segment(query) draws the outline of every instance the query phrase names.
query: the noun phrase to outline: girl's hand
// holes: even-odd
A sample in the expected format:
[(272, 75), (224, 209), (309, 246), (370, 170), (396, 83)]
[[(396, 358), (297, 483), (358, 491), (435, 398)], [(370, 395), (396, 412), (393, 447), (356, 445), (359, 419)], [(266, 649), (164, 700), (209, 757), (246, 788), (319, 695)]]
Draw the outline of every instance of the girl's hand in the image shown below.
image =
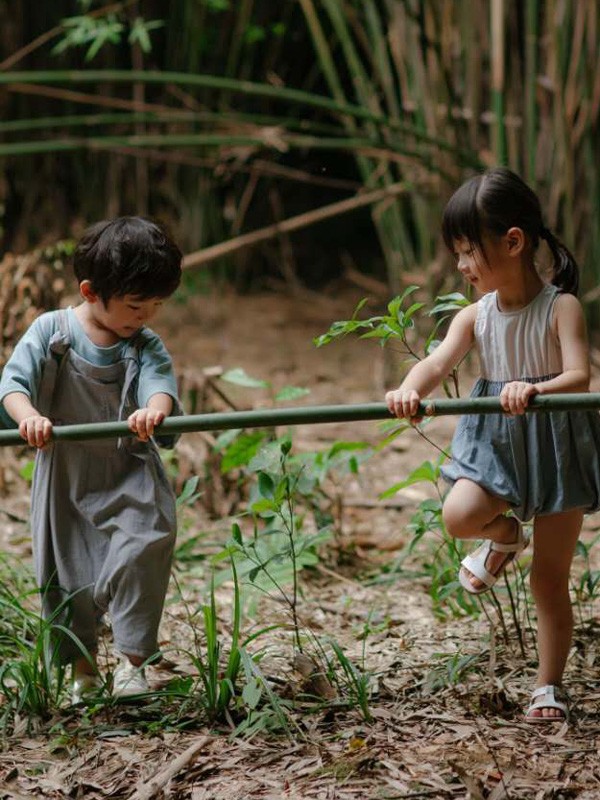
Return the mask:
[(150, 408), (141, 408), (134, 411), (127, 419), (129, 429), (136, 434), (138, 439), (142, 441), (147, 441), (154, 433), (155, 427), (159, 425), (165, 417), (165, 413), (161, 410)]
[(388, 391), (385, 396), (385, 401), (391, 413), (401, 419), (408, 419), (411, 424), (418, 424), (424, 418), (417, 415), (421, 399), (419, 393), (414, 390), (407, 390), (400, 388), (392, 391)]
[(33, 414), (21, 420), (18, 427), (18, 431), (22, 438), (26, 440), (29, 445), (39, 448), (43, 448), (52, 437), (53, 426), (51, 420), (39, 414)]
[(505, 385), (500, 394), (500, 401), (504, 411), (516, 415), (524, 413), (531, 398), (539, 393), (538, 390), (534, 384), (518, 381), (513, 381)]

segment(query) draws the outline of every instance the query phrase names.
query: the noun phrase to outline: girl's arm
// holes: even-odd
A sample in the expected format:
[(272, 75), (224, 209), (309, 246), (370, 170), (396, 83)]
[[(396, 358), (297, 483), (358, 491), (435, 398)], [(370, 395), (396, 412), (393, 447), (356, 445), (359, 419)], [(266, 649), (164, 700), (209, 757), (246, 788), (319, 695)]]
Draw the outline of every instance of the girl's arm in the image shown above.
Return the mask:
[(530, 399), (538, 394), (589, 392), (590, 371), (589, 354), (586, 326), (582, 306), (575, 296), (568, 294), (561, 294), (555, 302), (552, 328), (560, 343), (563, 371), (558, 375), (550, 380), (534, 384), (517, 381), (507, 384), (499, 397), (505, 411), (514, 414), (524, 413)]
[(400, 418), (416, 417), (421, 398), (428, 395), (433, 389), (441, 383), (472, 347), (474, 342), (474, 328), (477, 311), (477, 303), (461, 310), (451, 322), (447, 335), (434, 351), (412, 368), (398, 389), (386, 393), (385, 400), (391, 412)]
[(554, 326), (561, 348), (563, 370), (561, 374), (550, 380), (536, 385), (539, 394), (582, 392), (589, 392), (590, 372), (590, 363), (586, 324), (582, 307), (576, 297), (570, 294), (562, 294), (556, 299), (554, 307)]

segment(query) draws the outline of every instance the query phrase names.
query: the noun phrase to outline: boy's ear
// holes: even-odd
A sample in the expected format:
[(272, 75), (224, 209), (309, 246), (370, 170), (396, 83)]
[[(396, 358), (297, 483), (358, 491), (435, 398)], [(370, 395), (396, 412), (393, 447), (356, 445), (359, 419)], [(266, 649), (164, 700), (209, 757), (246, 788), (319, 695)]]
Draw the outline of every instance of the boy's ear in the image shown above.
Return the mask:
[(506, 234), (505, 238), (510, 256), (520, 255), (525, 247), (526, 241), (525, 235), (522, 229), (518, 227), (510, 227)]
[(80, 282), (79, 288), (81, 297), (87, 302), (93, 303), (97, 302), (99, 298), (97, 294), (93, 291), (91, 281), (86, 279)]

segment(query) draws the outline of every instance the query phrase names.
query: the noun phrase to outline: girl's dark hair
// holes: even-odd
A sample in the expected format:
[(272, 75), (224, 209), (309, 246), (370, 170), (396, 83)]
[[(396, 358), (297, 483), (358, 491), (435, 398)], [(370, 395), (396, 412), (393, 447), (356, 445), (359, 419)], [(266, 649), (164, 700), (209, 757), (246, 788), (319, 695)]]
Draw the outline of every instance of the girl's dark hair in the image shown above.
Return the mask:
[(533, 248), (537, 248), (540, 238), (546, 241), (552, 254), (554, 262), (552, 283), (566, 293), (577, 295), (579, 280), (579, 269), (574, 257), (566, 247), (543, 224), (540, 202), (533, 190), (517, 175), (505, 167), (496, 167), (469, 179), (452, 195), (443, 213), (442, 230), (444, 241), (450, 251), (454, 251), (454, 241), (464, 238), (485, 254), (482, 238), (485, 233), (502, 237), (511, 227), (519, 227), (527, 235)]
[(96, 223), (85, 231), (74, 252), (74, 271), (78, 281), (89, 280), (93, 289), (106, 305), (111, 297), (122, 297), (126, 295), (134, 295), (142, 299), (154, 297), (168, 297), (175, 291), (181, 279), (181, 267), (182, 253), (163, 227), (157, 223), (141, 217), (121, 217)]

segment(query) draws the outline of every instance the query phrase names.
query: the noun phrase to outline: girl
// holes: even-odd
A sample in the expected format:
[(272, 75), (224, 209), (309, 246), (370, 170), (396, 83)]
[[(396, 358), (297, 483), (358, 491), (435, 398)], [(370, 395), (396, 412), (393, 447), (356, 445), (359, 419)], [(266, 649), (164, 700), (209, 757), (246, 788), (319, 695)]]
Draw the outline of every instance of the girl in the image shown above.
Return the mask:
[[(124, 217), (96, 224), (85, 232), (75, 251), (74, 266), (82, 301), (76, 307), (49, 312), (37, 318), (17, 345), (1, 376), (0, 400), (28, 444), (38, 447), (32, 491), (31, 520), (35, 564), (45, 617), (67, 625), (92, 656), (91, 663), (68, 636), (59, 641), (61, 658), (74, 661), (73, 703), (101, 685), (94, 661), (97, 648), (97, 629), (104, 611), (109, 611), (120, 661), (113, 675), (113, 694), (122, 697), (148, 691), (143, 664), (158, 651), (157, 632), (168, 583), (176, 530), (175, 501), (152, 435), (166, 415), (180, 412), (171, 360), (159, 337), (145, 326), (180, 283), (182, 253), (161, 227), (140, 217)], [(51, 442), (53, 423), (73, 424), (126, 418), (138, 439)]]
[[(530, 399), (538, 394), (588, 391), (590, 374), (584, 315), (576, 296), (579, 270), (571, 254), (543, 224), (538, 196), (516, 175), (505, 168), (494, 168), (465, 182), (451, 198), (444, 212), (442, 227), (444, 241), (455, 257), (460, 274), (483, 297), (455, 315), (444, 340), (428, 357), (412, 368), (399, 388), (385, 394), (389, 410), (400, 418), (415, 418), (420, 400), (433, 390), (475, 344), (478, 351), (482, 375), (471, 396), (499, 396), (505, 415), (467, 415), (460, 419), (452, 443), (452, 462), (442, 472), (453, 485), (444, 501), (443, 518), (449, 534), (457, 538), (484, 539), (483, 544), (463, 560), (458, 579), (467, 591), (477, 594), (488, 590), (527, 543), (522, 531), (522, 522), (534, 517), (534, 550), (530, 581), (537, 612), (539, 665), (536, 686), (524, 717), (529, 721), (563, 721), (567, 716), (567, 704), (561, 683), (572, 636), (573, 619), (568, 589), (569, 572), (584, 513), (600, 508), (600, 471), (597, 455), (600, 444), (600, 417), (594, 412), (557, 412), (523, 415)], [(553, 256), (554, 271), (551, 285), (544, 282), (535, 268), (535, 253), (540, 239), (545, 240)]]

